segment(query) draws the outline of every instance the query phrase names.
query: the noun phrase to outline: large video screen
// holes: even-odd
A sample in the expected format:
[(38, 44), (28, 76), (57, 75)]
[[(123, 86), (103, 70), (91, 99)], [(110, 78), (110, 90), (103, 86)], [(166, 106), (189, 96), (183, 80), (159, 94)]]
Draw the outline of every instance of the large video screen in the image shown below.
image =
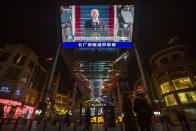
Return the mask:
[(60, 6), (61, 18), (62, 37), (63, 45), (64, 48), (131, 48), (132, 37), (134, 17), (134, 5), (75, 5), (77, 6), (71, 5), (72, 6), (63, 5), (65, 6)]

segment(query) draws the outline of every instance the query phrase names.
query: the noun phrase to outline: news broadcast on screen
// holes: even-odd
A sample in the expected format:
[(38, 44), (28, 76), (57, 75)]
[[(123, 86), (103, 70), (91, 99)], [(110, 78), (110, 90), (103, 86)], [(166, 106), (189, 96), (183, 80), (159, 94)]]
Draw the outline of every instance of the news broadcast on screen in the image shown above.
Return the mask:
[(77, 6), (71, 5), (63, 5), (65, 6), (60, 6), (61, 18), (62, 39), (64, 48), (131, 48), (132, 38), (133, 27), (134, 17), (134, 5), (75, 5)]

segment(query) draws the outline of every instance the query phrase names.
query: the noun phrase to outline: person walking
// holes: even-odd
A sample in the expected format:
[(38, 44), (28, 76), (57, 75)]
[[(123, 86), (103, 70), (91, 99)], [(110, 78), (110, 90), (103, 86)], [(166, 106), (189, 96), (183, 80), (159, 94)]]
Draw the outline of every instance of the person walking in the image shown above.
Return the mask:
[(67, 127), (70, 126), (70, 116), (68, 112), (67, 112), (65, 116), (65, 122), (67, 125)]
[(4, 116), (4, 105), (0, 103), (0, 120), (2, 118), (3, 120)]
[(132, 108), (132, 104), (129, 98), (127, 92), (125, 95), (124, 93), (123, 99), (122, 108), (124, 115), (123, 121), (125, 124), (125, 131), (137, 131), (136, 121), (133, 114)]
[(145, 99), (144, 95), (141, 93), (137, 93), (136, 96), (134, 103), (134, 107), (133, 108), (136, 114), (137, 114), (137, 119), (139, 127), (140, 125), (140, 130), (143, 131), (150, 131), (150, 127), (151, 123), (152, 112), (151, 108)]
[(175, 113), (176, 111), (176, 116), (178, 120), (179, 121), (183, 131), (185, 131), (185, 127), (184, 129), (185, 126), (187, 130), (190, 131), (190, 129), (189, 124), (185, 115), (185, 113), (183, 109), (181, 110), (176, 110)]

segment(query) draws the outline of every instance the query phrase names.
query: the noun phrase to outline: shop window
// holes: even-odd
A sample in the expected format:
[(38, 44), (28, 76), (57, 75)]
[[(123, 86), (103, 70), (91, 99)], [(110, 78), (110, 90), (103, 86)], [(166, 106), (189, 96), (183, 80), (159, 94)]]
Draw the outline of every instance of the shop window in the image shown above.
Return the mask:
[(17, 80), (16, 79), (19, 73), (19, 69), (18, 69), (14, 67), (9, 67), (5, 75), (5, 79), (6, 78), (13, 80)]
[(173, 91), (175, 90), (170, 86), (169, 82), (167, 82), (165, 83), (160, 85), (162, 93), (163, 94)]
[(184, 77), (186, 78), (181, 78), (173, 80), (172, 81), (176, 90), (178, 90), (188, 88), (193, 87), (193, 86), (189, 78), (190, 77)]
[(25, 60), (26, 56), (25, 56), (21, 54), (19, 54), (17, 53), (13, 61), (13, 63), (20, 65), (24, 65), (23, 64)]
[(28, 64), (28, 66), (32, 72), (34, 65), (34, 63), (31, 59)]
[(176, 98), (175, 100), (174, 94), (170, 94), (172, 95), (168, 95), (164, 97), (165, 99), (166, 105), (168, 106), (172, 106), (177, 105)]
[(193, 76), (194, 82), (196, 86), (196, 76)]
[(188, 117), (192, 119), (196, 119), (196, 109), (194, 108), (186, 108), (185, 111)]
[(19, 86), (15, 93), (16, 94), (16, 98), (19, 99), (22, 97), (24, 90), (24, 88), (20, 86)]
[(191, 103), (196, 102), (196, 91), (188, 91), (190, 92), (186, 92), (178, 93), (178, 96), (181, 102), (181, 103), (185, 104), (183, 103)]
[(29, 95), (25, 95), (25, 104), (28, 104), (29, 99)]
[(33, 104), (34, 104), (35, 100), (35, 97), (32, 97), (30, 103)]
[(29, 76), (30, 75), (26, 72), (25, 72), (21, 80), (22, 82), (27, 83)]
[(166, 56), (164, 59), (163, 57), (160, 61), (160, 64), (168, 64), (169, 62), (169, 61)]
[(5, 52), (3, 52), (0, 56), (0, 62), (4, 62), (9, 58), (10, 54), (11, 53)]
[(32, 80), (29, 84), (29, 88), (32, 88), (33, 86), (33, 82)]
[(16, 108), (16, 106), (11, 106), (11, 108), (9, 112), (9, 113), (8, 117), (9, 116), (12, 118), (14, 115), (16, 111), (17, 106)]

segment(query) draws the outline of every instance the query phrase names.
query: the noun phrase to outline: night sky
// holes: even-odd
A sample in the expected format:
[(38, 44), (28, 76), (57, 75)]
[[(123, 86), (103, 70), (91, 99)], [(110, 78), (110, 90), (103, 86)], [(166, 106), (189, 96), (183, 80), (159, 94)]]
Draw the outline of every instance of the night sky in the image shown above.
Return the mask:
[[(187, 44), (191, 46), (194, 51), (195, 49), (195, 42), (193, 30), (194, 28), (193, 20), (195, 15), (194, 14), (194, 4), (189, 0), (183, 0), (174, 2), (173, 0), (156, 1), (151, 1), (141, 0), (141, 3), (137, 4), (138, 20), (137, 24), (138, 26), (137, 42), (136, 40), (137, 46), (142, 56), (142, 60), (148, 69), (148, 61), (150, 57), (157, 51), (166, 46), (168, 41), (171, 37), (175, 36), (179, 37), (181, 43)], [(46, 57), (53, 57), (56, 51), (57, 47), (57, 31), (56, 2), (49, 2), (51, 1), (37, 3), (31, 0), (24, 2), (18, 2), (20, 1), (2, 3), (1, 10), (1, 27), (0, 48), (6, 43), (22, 43), (35, 50), (35, 51), (40, 57), (40, 61), (47, 66), (46, 62), (43, 62)], [(139, 73), (136, 61), (134, 56), (129, 65), (129, 70), (132, 74), (130, 77), (130, 83), (137, 79)], [(66, 66), (63, 61), (61, 56), (58, 65), (59, 70), (63, 70), (67, 76), (69, 73)], [(66, 80), (68, 77), (64, 77)]]

